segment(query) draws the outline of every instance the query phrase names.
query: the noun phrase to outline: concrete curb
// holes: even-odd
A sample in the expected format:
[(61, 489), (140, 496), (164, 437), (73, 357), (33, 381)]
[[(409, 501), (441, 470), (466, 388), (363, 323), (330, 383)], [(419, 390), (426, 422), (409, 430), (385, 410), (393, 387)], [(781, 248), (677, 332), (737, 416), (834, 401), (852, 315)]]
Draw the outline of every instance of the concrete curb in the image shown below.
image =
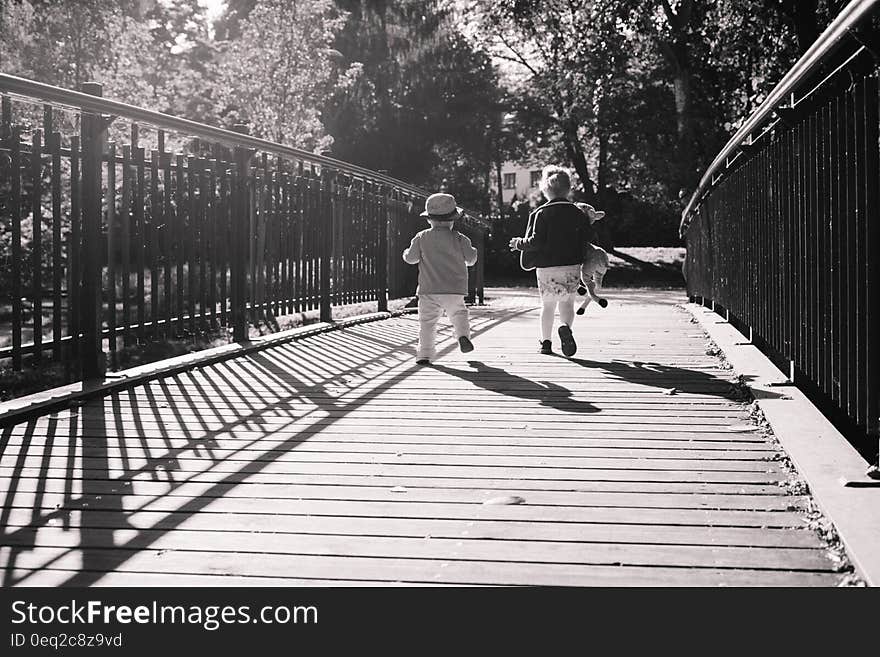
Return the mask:
[(247, 343), (236, 343), (193, 352), (109, 374), (101, 381), (78, 382), (25, 396), (0, 403), (0, 427), (18, 423), (34, 416), (53, 412), (90, 399), (104, 396), (113, 392), (184, 371), (238, 357), (275, 346), (321, 333), (342, 329), (359, 324), (415, 313), (415, 308), (388, 312), (379, 312), (356, 316), (333, 322), (322, 322), (294, 328), (265, 336), (261, 336)]
[(843, 486), (843, 480), (862, 480), (868, 464), (807, 398), (802, 392), (792, 385), (786, 385), (787, 377), (738, 331), (718, 314), (698, 304), (681, 304), (700, 324), (722, 351), (736, 373), (741, 374), (776, 436), (800, 474), (806, 481), (813, 497), (821, 510), (833, 523), (859, 575), (871, 586), (880, 584), (880, 487), (863, 488)]

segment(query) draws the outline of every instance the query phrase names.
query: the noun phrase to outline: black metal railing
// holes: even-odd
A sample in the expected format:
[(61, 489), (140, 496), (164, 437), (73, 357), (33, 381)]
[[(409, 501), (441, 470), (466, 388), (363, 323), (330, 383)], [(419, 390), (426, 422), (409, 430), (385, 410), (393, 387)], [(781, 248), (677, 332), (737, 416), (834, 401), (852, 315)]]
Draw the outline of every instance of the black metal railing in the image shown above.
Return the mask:
[(710, 167), (683, 214), (681, 231), (687, 242), (686, 277), (689, 296), (724, 312), (739, 329), (750, 335), (834, 415), (856, 429), (877, 436), (880, 398), (880, 245), (878, 123), (878, 43), (873, 25), (878, 4), (877, 0), (857, 0), (849, 4), (728, 143)]
[[(64, 364), (69, 379), (97, 377), (118, 365), (118, 350), (152, 341), (229, 329), (235, 341), (247, 340), (249, 325), (263, 322), (272, 327), (274, 317), (315, 310), (324, 321), (332, 319), (332, 307), (373, 301), (384, 311), (389, 299), (413, 295), (417, 269), (405, 265), (399, 255), (425, 223), (418, 216), (428, 192), (384, 174), (265, 140), (101, 98), (101, 85), (89, 84), (79, 93), (0, 73), (0, 228), (6, 256), (0, 267), (0, 359), (16, 369), (39, 368), (51, 362)], [(488, 226), (475, 215), (468, 215), (457, 225), (482, 253)], [(482, 301), (483, 258), (470, 270), (470, 295)]]

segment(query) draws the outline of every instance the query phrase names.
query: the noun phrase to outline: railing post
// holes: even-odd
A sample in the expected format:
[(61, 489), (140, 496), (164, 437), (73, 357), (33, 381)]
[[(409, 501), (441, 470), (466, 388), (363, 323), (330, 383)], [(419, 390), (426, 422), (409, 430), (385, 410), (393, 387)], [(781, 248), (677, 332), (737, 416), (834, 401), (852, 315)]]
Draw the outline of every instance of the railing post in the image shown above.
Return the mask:
[[(236, 171), (232, 193), (232, 256), (230, 264), (230, 296), (234, 342), (246, 342), (248, 338), (247, 303), (247, 257), (250, 237), (248, 231), (250, 224), (249, 212), (251, 207), (250, 200), (251, 175), (250, 166), (254, 151), (237, 145), (234, 150), (234, 159)], [(247, 135), (247, 126), (237, 123), (233, 130)]]
[(329, 323), (332, 319), (331, 264), (332, 256), (334, 220), (334, 202), (333, 187), (335, 183), (335, 173), (328, 170), (327, 166), (322, 166), (320, 181), (320, 197), (321, 209), (319, 219), (320, 271), (320, 321)]
[[(81, 133), (83, 154), (82, 163), (82, 249), (83, 259), (81, 288), (82, 368), (84, 380), (103, 377), (106, 365), (102, 348), (101, 299), (103, 260), (101, 248), (102, 200), (102, 165), (105, 131), (101, 116), (82, 110), (81, 115)], [(102, 84), (90, 82), (83, 85), (83, 92), (96, 96), (102, 96)]]
[(377, 308), (379, 312), (386, 312), (388, 308), (388, 288), (389, 272), (388, 245), (389, 241), (388, 231), (390, 223), (389, 215), (392, 203), (392, 189), (383, 185), (382, 189), (383, 207), (382, 211), (379, 215), (378, 228), (378, 247), (376, 256), (378, 277), (377, 288)]
[(484, 285), (485, 263), (485, 256), (488, 233), (488, 229), (481, 229), (479, 233), (480, 237), (477, 247), (478, 253), (478, 259), (476, 265), (476, 300), (479, 305), (484, 305)]

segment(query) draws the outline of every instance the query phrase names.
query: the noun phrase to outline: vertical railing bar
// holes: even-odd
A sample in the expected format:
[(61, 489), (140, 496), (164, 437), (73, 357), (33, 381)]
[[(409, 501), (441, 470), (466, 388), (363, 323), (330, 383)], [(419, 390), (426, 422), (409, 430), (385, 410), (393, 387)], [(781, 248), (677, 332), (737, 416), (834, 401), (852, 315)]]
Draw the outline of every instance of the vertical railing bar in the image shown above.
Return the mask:
[(838, 119), (835, 98), (830, 98), (827, 104), (828, 119), (827, 132), (828, 146), (826, 156), (827, 188), (827, 229), (828, 267), (825, 300), (828, 316), (827, 325), (828, 340), (826, 358), (827, 394), (832, 401), (838, 399), (838, 390), (837, 385), (839, 352), (837, 338), (837, 318), (839, 311), (836, 293), (840, 265), (839, 256), (839, 244), (837, 240), (837, 226), (839, 219), (837, 215), (837, 143), (836, 126)]
[(855, 218), (856, 224), (855, 237), (855, 284), (854, 297), (855, 307), (854, 336), (856, 348), (853, 352), (854, 362), (854, 386), (855, 390), (854, 409), (851, 415), (859, 426), (867, 427), (868, 423), (866, 397), (867, 379), (866, 332), (864, 323), (867, 280), (865, 276), (867, 270), (865, 245), (866, 233), (866, 225), (870, 219), (866, 213), (867, 199), (867, 187), (878, 183), (877, 179), (870, 180), (865, 177), (866, 164), (868, 160), (865, 119), (866, 115), (865, 106), (864, 79), (854, 82), (850, 89), (854, 100), (855, 151), (855, 179), (856, 195)]
[(289, 186), (289, 171), (280, 162), (280, 201), (282, 209), (281, 220), (283, 227), (281, 245), (282, 279), (281, 283), (283, 302), (281, 311), (283, 315), (292, 315), (292, 292), (290, 287), (291, 259), (290, 239), (291, 235), (290, 191)]
[(382, 312), (388, 311), (388, 295), (387, 291), (389, 277), (388, 264), (388, 236), (389, 216), (392, 211), (392, 207), (394, 196), (394, 190), (387, 188), (383, 191), (386, 195), (386, 200), (383, 210), (377, 219), (376, 234), (377, 245), (375, 270), (377, 275), (376, 286), (377, 311)]
[(846, 353), (848, 362), (847, 376), (848, 380), (845, 410), (850, 417), (856, 417), (855, 405), (857, 398), (857, 364), (856, 355), (858, 347), (856, 328), (858, 323), (857, 292), (858, 282), (856, 269), (858, 260), (856, 233), (859, 219), (857, 182), (858, 174), (858, 153), (857, 118), (855, 114), (855, 100), (850, 88), (845, 93), (847, 108), (848, 137), (847, 148), (847, 195), (848, 203), (847, 214), (849, 221), (847, 236), (847, 259), (848, 265), (847, 290), (848, 319), (847, 324), (849, 348)]
[(187, 265), (186, 277), (187, 283), (186, 289), (187, 301), (186, 307), (189, 319), (189, 334), (192, 339), (197, 333), (197, 309), (196, 305), (197, 295), (197, 283), (196, 262), (198, 255), (197, 235), (198, 225), (198, 207), (199, 199), (196, 192), (198, 181), (198, 168), (194, 156), (190, 155), (186, 158), (187, 166), (187, 197), (188, 201), (187, 210), (186, 235), (184, 242), (184, 246), (186, 254), (185, 258)]
[(52, 247), (53, 297), (53, 360), (57, 362), (61, 360), (63, 356), (61, 340), (63, 336), (62, 321), (63, 317), (62, 304), (62, 288), (63, 274), (62, 251), (62, 198), (61, 181), (62, 177), (61, 154), (61, 143), (62, 137), (60, 132), (53, 132), (51, 142), (52, 172), (51, 176), (52, 212)]
[(162, 299), (165, 323), (163, 329), (163, 336), (167, 339), (173, 335), (172, 325), (173, 309), (173, 276), (172, 271), (175, 228), (176, 223), (173, 206), (171, 155), (164, 150), (164, 134), (160, 130), (160, 134), (163, 138), (160, 142), (160, 161), (162, 168), (162, 177), (163, 227), (162, 231), (163, 263), (163, 295)]
[(111, 369), (116, 370), (119, 365), (118, 361), (116, 328), (117, 280), (117, 271), (116, 266), (117, 252), (120, 248), (118, 232), (116, 224), (116, 145), (113, 141), (108, 144), (107, 169), (107, 186), (108, 192), (107, 215), (107, 305), (106, 318)]
[(199, 247), (198, 251), (199, 257), (198, 269), (199, 273), (198, 286), (198, 292), (200, 311), (200, 331), (205, 332), (209, 327), (208, 296), (207, 289), (208, 279), (207, 275), (210, 228), (209, 218), (208, 163), (204, 158), (200, 157), (195, 160), (198, 171), (199, 200), (198, 205), (198, 223), (197, 221)]
[(174, 254), (176, 266), (175, 282), (176, 292), (177, 328), (178, 337), (185, 335), (185, 313), (184, 309), (185, 293), (184, 267), (187, 251), (185, 243), (186, 237), (186, 227), (187, 215), (185, 201), (185, 194), (186, 176), (184, 164), (184, 157), (183, 153), (176, 153), (175, 158), (175, 199), (176, 203), (175, 214), (175, 230)]
[(71, 379), (81, 368), (80, 356), (81, 352), (80, 329), (80, 322), (81, 242), (80, 164), (80, 138), (72, 135), (70, 148), (71, 152), (70, 158), (71, 168), (70, 178), (71, 198), (71, 208), (69, 242), (67, 252), (68, 268), (67, 295), (69, 307), (69, 316), (68, 321), (69, 333), (72, 337), (71, 344), (71, 353), (68, 361), (71, 365), (67, 370), (67, 379)]
[(227, 273), (230, 261), (229, 255), (231, 243), (230, 223), (231, 209), (229, 183), (229, 167), (226, 161), (221, 160), (217, 163), (220, 182), (220, 199), (218, 219), (219, 275), (220, 317), (220, 325), (224, 327), (228, 326), (228, 308), (229, 292), (227, 288)]
[(157, 341), (160, 337), (160, 289), (159, 258), (161, 250), (161, 227), (164, 222), (162, 215), (162, 206), (159, 191), (159, 181), (160, 175), (159, 164), (160, 156), (158, 150), (151, 150), (150, 155), (150, 219), (147, 232), (149, 248), (148, 255), (150, 266), (150, 289), (151, 301), (150, 306), (151, 338)]
[(22, 192), (21, 175), (22, 163), (20, 139), (20, 128), (14, 124), (11, 129), (10, 145), (11, 171), (11, 236), (12, 242), (11, 246), (12, 320), (12, 365), (14, 371), (22, 371), (22, 300), (21, 262), (22, 258), (21, 237), (22, 207)]
[(219, 325), (219, 314), (217, 306), (217, 270), (220, 259), (219, 255), (220, 245), (219, 233), (221, 200), (218, 196), (218, 184), (217, 175), (219, 164), (216, 155), (208, 161), (208, 218), (209, 250), (210, 278), (208, 282), (208, 302), (210, 309), (210, 330), (215, 331)]
[(295, 180), (295, 201), (296, 205), (294, 217), (295, 222), (294, 231), (295, 248), (294, 259), (295, 273), (294, 277), (295, 289), (295, 305), (294, 312), (299, 313), (303, 308), (303, 273), (304, 257), (303, 230), (303, 211), (305, 199), (303, 174), (304, 174), (303, 164), (300, 160), (296, 165)]
[(132, 241), (131, 219), (132, 195), (131, 145), (123, 145), (123, 156), (122, 169), (123, 179), (121, 215), (121, 253), (122, 261), (121, 265), (122, 285), (122, 313), (123, 343), (126, 347), (131, 345), (131, 313), (130, 302), (131, 266), (130, 262)]
[[(81, 288), (82, 300), (82, 377), (87, 380), (96, 380), (102, 377), (106, 368), (103, 349), (102, 330), (102, 288), (104, 255), (101, 246), (103, 215), (103, 159), (106, 142), (106, 126), (102, 117), (84, 110), (80, 115), (83, 153), (82, 164), (82, 283)], [(83, 83), (83, 91), (100, 97), (103, 89), (99, 83)]]
[(815, 175), (814, 214), (811, 220), (815, 230), (814, 249), (814, 256), (811, 262), (814, 272), (814, 287), (812, 295), (815, 312), (815, 344), (814, 348), (816, 359), (815, 381), (820, 390), (824, 389), (826, 376), (824, 367), (825, 339), (825, 306), (823, 302), (823, 293), (825, 286), (823, 264), (825, 264), (825, 251), (827, 247), (823, 228), (825, 191), (824, 182), (824, 142), (822, 137), (824, 124), (824, 110), (820, 105), (815, 112), (815, 135), (816, 147), (813, 166), (811, 168)]
[(39, 367), (42, 360), (42, 198), (43, 194), (42, 175), (42, 130), (35, 130), (32, 135), (31, 158), (31, 170), (32, 186), (31, 193), (32, 241), (31, 262), (32, 270), (31, 274), (32, 318), (33, 332), (32, 341), (33, 345), (32, 362), (35, 367)]
[(877, 187), (880, 175), (880, 92), (877, 69), (867, 79), (867, 89), (865, 95), (866, 154), (865, 171), (866, 191), (864, 254), (866, 254), (864, 322), (866, 354), (866, 427), (869, 434), (876, 440), (880, 434), (880, 345), (872, 337), (878, 334), (878, 310), (880, 306), (880, 228), (877, 221), (868, 218), (877, 218), (880, 207), (880, 192)]
[(145, 151), (143, 147), (134, 146), (136, 179), (135, 186), (135, 204), (134, 239), (133, 244), (136, 250), (137, 319), (138, 323), (136, 334), (138, 343), (142, 344), (145, 339), (145, 269), (146, 265), (145, 258), (145, 252), (148, 248), (145, 221)]

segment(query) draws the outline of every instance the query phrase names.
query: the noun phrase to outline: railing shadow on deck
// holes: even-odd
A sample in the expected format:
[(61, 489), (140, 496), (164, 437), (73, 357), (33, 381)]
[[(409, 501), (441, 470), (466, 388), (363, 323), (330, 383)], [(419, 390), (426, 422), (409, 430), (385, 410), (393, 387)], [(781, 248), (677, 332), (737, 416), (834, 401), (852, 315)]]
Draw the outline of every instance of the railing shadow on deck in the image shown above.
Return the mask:
[[(2, 586), (25, 585), (34, 572), (54, 569), (73, 572), (59, 586), (87, 586), (97, 584), (106, 573), (112, 571), (242, 483), (278, 461), (282, 456), (420, 369), (412, 363), (416, 324), (402, 334), (376, 324), (317, 335), (320, 340), (301, 341), (273, 349), (275, 358), (258, 354), (154, 382), (164, 397), (156, 395), (150, 384), (82, 406), (79, 417), (61, 418), (56, 413), (38, 433), (39, 418), (27, 422), (19, 442), (15, 437), (17, 425), (5, 427), (0, 437), (0, 457), (16, 446), (20, 450), (8, 476), (0, 520), (0, 547), (7, 547), (7, 560), (3, 567)], [(39, 529), (59, 526), (64, 533), (79, 531), (79, 541), (76, 545), (52, 544), (57, 549), (46, 561), (29, 565), (17, 574), (20, 556), (36, 548)], [(475, 336), (484, 333), (511, 317), (531, 310), (485, 312), (472, 323)], [(144, 476), (170, 487), (166, 492), (133, 497), (139, 506), (125, 509), (124, 499)], [(372, 381), (362, 375), (364, 363), (383, 363), (389, 372), (405, 367), (379, 386), (359, 392)], [(18, 510), (16, 495), (27, 496), (27, 481), (35, 482), (28, 523), (15, 526), (9, 524)], [(45, 501), (51, 481), (64, 480), (63, 501), (50, 511)], [(137, 526), (130, 520), (153, 505), (161, 516), (148, 527)], [(188, 452), (207, 459), (207, 465), (185, 473), (183, 463)], [(248, 437), (237, 439), (223, 456), (221, 438), (232, 431), (248, 431)], [(272, 435), (280, 435), (276, 444), (252, 457), (246, 453)], [(54, 453), (62, 444), (60, 419), (70, 419), (66, 435), (66, 454)], [(126, 396), (135, 430), (126, 430), (122, 406)], [(39, 466), (31, 467), (39, 435), (45, 434)], [(323, 411), (332, 411), (306, 426), (286, 427)], [(186, 385), (211, 393), (200, 398), (209, 413), (187, 391)], [(228, 422), (222, 416), (243, 405), (249, 412)], [(163, 509), (162, 500), (181, 497), (184, 503), (170, 510)], [(136, 535), (121, 542), (113, 535), (120, 530), (132, 530)], [(312, 407), (288, 417), (293, 402)], [(188, 428), (187, 410), (197, 417), (198, 430)], [(327, 341), (342, 347), (340, 333), (348, 334), (343, 348), (327, 350)], [(136, 390), (148, 391), (148, 405), (137, 398)], [(158, 455), (149, 438), (162, 441)], [(53, 467), (56, 458), (64, 459), (64, 469)], [(296, 359), (290, 358), (284, 347), (296, 349)], [(81, 481), (81, 493), (74, 493), (75, 481)], [(79, 521), (74, 523), (73, 512), (80, 512)], [(453, 341), (441, 353), (454, 349)], [(200, 377), (206, 371), (217, 377)], [(350, 399), (340, 399), (347, 394), (358, 395)]]

